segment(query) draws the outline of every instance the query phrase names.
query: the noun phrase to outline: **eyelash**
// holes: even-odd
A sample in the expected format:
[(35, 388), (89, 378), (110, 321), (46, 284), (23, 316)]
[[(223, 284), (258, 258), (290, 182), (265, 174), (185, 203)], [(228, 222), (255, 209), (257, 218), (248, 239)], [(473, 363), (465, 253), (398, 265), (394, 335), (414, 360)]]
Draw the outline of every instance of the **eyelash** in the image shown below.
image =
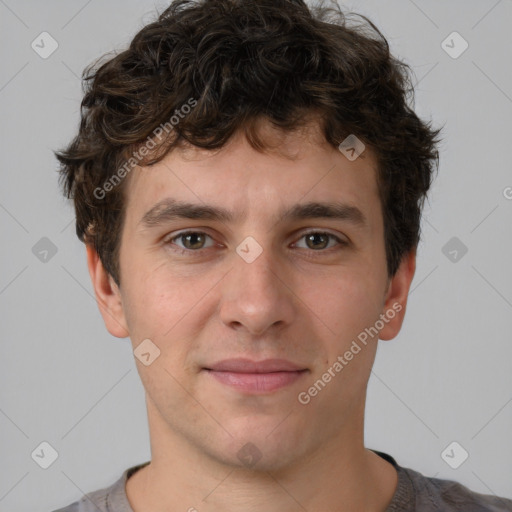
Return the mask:
[[(325, 235), (337, 242), (339, 247), (345, 247), (349, 245), (348, 242), (331, 233), (318, 230), (313, 230), (301, 234), (299, 240), (311, 234), (318, 234)], [(208, 233), (201, 231), (196, 231), (192, 230), (190, 231), (185, 231), (164, 240), (164, 244), (170, 246), (175, 245), (174, 241), (191, 234), (196, 234), (205, 235), (210, 238), (213, 239)], [(191, 255), (191, 253), (198, 253), (212, 247), (203, 248), (195, 250), (191, 249), (186, 249), (176, 246), (171, 251), (184, 255)], [(315, 253), (330, 253), (335, 247), (333, 247), (318, 250), (310, 249), (308, 250), (316, 256), (322, 256)]]

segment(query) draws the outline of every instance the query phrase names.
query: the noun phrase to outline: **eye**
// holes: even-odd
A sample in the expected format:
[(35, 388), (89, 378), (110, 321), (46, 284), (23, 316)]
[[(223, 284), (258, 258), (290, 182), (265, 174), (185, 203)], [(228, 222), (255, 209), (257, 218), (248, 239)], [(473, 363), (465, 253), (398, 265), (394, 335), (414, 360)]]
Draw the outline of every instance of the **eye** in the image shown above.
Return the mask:
[(338, 245), (344, 246), (349, 244), (344, 240), (330, 233), (318, 231), (312, 231), (307, 233), (302, 234), (301, 239), (305, 239), (306, 243), (306, 249), (310, 249), (316, 251), (333, 247), (329, 245), (329, 241), (336, 241)]
[[(187, 231), (166, 239), (164, 243), (171, 245), (177, 245), (179, 252), (195, 251), (206, 248), (205, 243), (206, 238), (212, 240), (210, 236), (204, 232), (196, 231)], [(183, 247), (175, 242), (180, 241), (183, 243)], [(207, 246), (210, 247), (214, 244)]]

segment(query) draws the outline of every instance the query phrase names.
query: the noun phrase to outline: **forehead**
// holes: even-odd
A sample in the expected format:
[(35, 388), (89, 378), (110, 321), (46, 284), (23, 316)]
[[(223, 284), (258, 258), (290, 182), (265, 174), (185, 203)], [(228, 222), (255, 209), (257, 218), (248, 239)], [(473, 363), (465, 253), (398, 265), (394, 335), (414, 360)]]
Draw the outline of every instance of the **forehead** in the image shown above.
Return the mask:
[(131, 224), (147, 220), (150, 210), (156, 211), (165, 207), (169, 199), (199, 206), (216, 208), (217, 213), (222, 211), (223, 221), (243, 222), (252, 216), (261, 220), (275, 218), (278, 212), (291, 211), (294, 206), (317, 203), (343, 204), (366, 212), (364, 219), (381, 212), (377, 183), (376, 159), (368, 147), (356, 160), (351, 161), (342, 153), (327, 143), (319, 132), (318, 125), (313, 123), (295, 132), (283, 132), (268, 125), (263, 126), (260, 133), (268, 147), (262, 152), (253, 148), (242, 132), (238, 132), (224, 147), (213, 151), (188, 145), (174, 149), (160, 162), (150, 167), (135, 168), (126, 187), (126, 221)]

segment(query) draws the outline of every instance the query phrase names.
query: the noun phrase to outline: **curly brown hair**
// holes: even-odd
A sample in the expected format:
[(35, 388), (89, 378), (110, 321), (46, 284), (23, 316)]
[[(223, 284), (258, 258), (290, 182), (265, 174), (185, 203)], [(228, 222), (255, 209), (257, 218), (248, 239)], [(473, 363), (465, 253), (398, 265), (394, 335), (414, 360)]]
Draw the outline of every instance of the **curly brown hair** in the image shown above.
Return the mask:
[(93, 245), (108, 273), (120, 286), (119, 255), (120, 236), (123, 227), (126, 180), (119, 180), (120, 172), (137, 151), (193, 97), (194, 108), (167, 131), (153, 150), (138, 154), (137, 165), (153, 165), (183, 141), (205, 149), (219, 149), (240, 129), (253, 147), (262, 152), (266, 147), (256, 130), (258, 120), (265, 119), (285, 131), (292, 131), (305, 124), (310, 113), (317, 112), (323, 136), (335, 148), (350, 134), (354, 134), (374, 151), (378, 165), (378, 183), (384, 222), (388, 275), (394, 275), (404, 255), (417, 247), (419, 241), (421, 210), (439, 159), (436, 147), (440, 131), (418, 118), (409, 104), (414, 94), (409, 66), (391, 55), (386, 39), (369, 19), (361, 15), (344, 14), (337, 4), (308, 6), (301, 0), (177, 0), (135, 35), (128, 48), (100, 65), (101, 58), (83, 71), (84, 96), (81, 105), (81, 120), (78, 134), (65, 149), (55, 154), (60, 163), (60, 182), (65, 195), (74, 200), (77, 236), (84, 242)]

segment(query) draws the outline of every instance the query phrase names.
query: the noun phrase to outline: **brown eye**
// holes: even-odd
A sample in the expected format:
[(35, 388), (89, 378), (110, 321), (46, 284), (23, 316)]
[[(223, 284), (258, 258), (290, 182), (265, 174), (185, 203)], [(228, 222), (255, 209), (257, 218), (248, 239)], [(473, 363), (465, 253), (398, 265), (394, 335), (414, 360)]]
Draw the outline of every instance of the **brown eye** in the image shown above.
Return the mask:
[(204, 244), (204, 238), (205, 240), (204, 234), (195, 232), (196, 233), (182, 234), (178, 238), (182, 240), (184, 246), (188, 249), (201, 249)]
[(212, 238), (209, 235), (203, 232), (195, 231), (190, 231), (184, 232), (178, 234), (173, 237), (169, 238), (165, 241), (166, 244), (173, 246), (173, 245), (177, 246), (176, 250), (179, 252), (186, 252), (188, 251), (193, 252), (202, 249), (206, 248), (211, 247), (212, 243), (209, 246), (205, 245), (207, 240)]
[(322, 233), (313, 233), (305, 235), (306, 243), (310, 249), (321, 249), (325, 248), (328, 244), (329, 240), (329, 235)]
[[(305, 239), (306, 247), (302, 247), (308, 249), (315, 251), (320, 251), (327, 248), (330, 248), (336, 245), (341, 246), (347, 245), (347, 242), (332, 234), (325, 232), (317, 231), (302, 234), (301, 239)], [(330, 241), (335, 241), (336, 243), (329, 245)]]

